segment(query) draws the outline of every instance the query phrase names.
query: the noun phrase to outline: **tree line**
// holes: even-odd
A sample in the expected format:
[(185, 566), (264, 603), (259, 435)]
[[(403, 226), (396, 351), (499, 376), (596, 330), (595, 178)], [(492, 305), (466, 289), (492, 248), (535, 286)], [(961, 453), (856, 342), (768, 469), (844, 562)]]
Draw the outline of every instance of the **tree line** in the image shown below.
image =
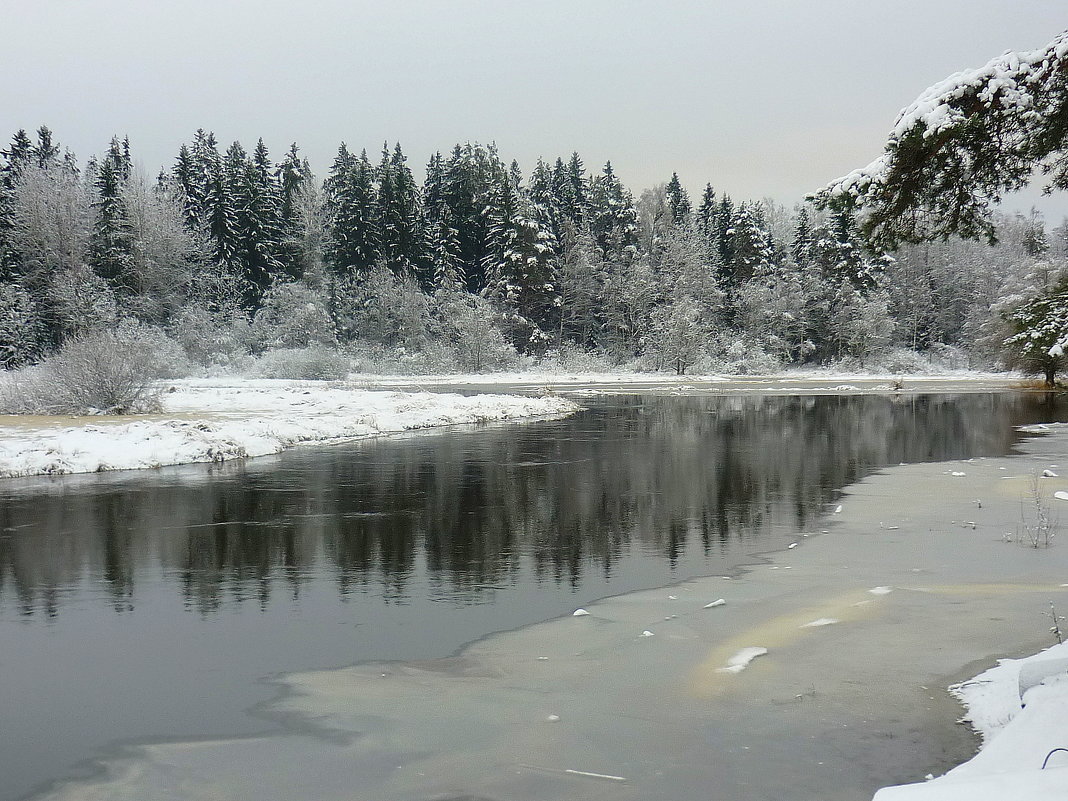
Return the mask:
[(955, 240), (879, 253), (867, 246), (851, 210), (733, 199), (710, 185), (691, 199), (678, 175), (634, 197), (609, 164), (590, 170), (578, 154), (537, 162), (529, 175), (490, 144), (464, 143), (431, 156), (419, 182), (398, 142), (372, 158), (343, 144), (321, 183), (296, 144), (275, 161), (261, 139), (250, 151), (237, 141), (222, 150), (213, 133), (200, 129), (154, 179), (138, 171), (128, 139), (115, 138), (84, 166), (43, 126), (32, 136), (20, 129), (0, 156), (0, 362), (6, 369), (32, 363), (89, 331), (135, 322), (181, 344), (190, 359), (209, 365), (277, 348), (365, 348), (406, 369), (490, 369), (526, 356), (596, 353), (602, 361), (659, 369), (774, 369), (776, 365), (867, 359), (896, 344), (918, 351), (956, 347), (990, 353), (1011, 333), (1004, 297), (1023, 292), (1063, 260), (1064, 227), (1050, 234), (1038, 215), (1001, 217), (1002, 242), (995, 247)]

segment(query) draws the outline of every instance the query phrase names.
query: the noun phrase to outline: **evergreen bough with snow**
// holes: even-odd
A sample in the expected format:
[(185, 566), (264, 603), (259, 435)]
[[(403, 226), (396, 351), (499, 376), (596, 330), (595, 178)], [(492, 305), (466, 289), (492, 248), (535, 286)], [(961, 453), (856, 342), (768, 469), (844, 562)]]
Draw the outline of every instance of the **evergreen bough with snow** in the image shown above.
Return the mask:
[(1036, 170), (1048, 176), (1048, 190), (1068, 188), (1068, 30), (1041, 49), (1021, 53), (1007, 52), (977, 69), (960, 72), (931, 87), (900, 113), (881, 157), (833, 182), (815, 195), (819, 204), (864, 209), (864, 230), (872, 244), (889, 249), (903, 242), (917, 242), (958, 235), (968, 238), (997, 238), (990, 209), (1007, 193), (1026, 186)]
[[(862, 229), (869, 243), (884, 248), (958, 236), (997, 242), (993, 208), (1007, 193), (1024, 188), (1038, 171), (1047, 177), (1046, 192), (1068, 189), (1068, 30), (1039, 50), (1019, 53), (1007, 52), (977, 69), (960, 72), (931, 87), (900, 113), (882, 156), (867, 166), (832, 182), (813, 196), (818, 205), (845, 212), (860, 211)], [(1003, 342), (1007, 361), (1030, 372), (1041, 373), (1050, 387), (1064, 361), (1064, 349), (1068, 344), (1068, 295), (1062, 282), (1049, 289), (1034, 292), (1006, 317), (1013, 331)]]

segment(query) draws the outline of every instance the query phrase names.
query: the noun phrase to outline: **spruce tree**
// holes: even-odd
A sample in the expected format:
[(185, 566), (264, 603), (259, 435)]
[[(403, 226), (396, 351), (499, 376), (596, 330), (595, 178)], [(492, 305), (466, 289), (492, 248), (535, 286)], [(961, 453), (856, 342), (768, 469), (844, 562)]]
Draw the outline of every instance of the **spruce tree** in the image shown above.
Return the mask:
[(327, 216), (327, 239), (323, 253), (331, 271), (337, 278), (354, 278), (370, 270), (378, 256), (377, 205), (375, 187), (375, 171), (364, 150), (359, 158), (353, 157), (343, 142), (324, 187)]
[(378, 174), (377, 207), (377, 226), (380, 238), (379, 245), (380, 258), (396, 276), (417, 277), (422, 259), (421, 221), (419, 192), (399, 142), (391, 153), (384, 147)]
[(132, 290), (130, 271), (134, 254), (134, 245), (132, 229), (125, 197), (127, 180), (123, 178), (124, 162), (120, 152), (111, 151), (99, 165), (94, 183), (97, 195), (93, 205), (95, 216), (89, 242), (88, 262), (91, 268), (115, 289)]
[(682, 225), (688, 220), (692, 211), (692, 206), (686, 191), (682, 186), (677, 173), (673, 172), (670, 180), (666, 188), (666, 195), (673, 225)]
[(466, 284), (458, 234), (446, 195), (445, 161), (439, 151), (431, 157), (426, 168), (426, 176), (423, 187), (422, 226), (426, 266), (421, 275), (421, 283), (424, 289), (443, 287), (452, 288)]
[(486, 294), (530, 325), (513, 325), (512, 332), (513, 345), (524, 351), (538, 351), (544, 348), (546, 341), (545, 332), (556, 329), (556, 322), (553, 318), (558, 290), (555, 272), (552, 234), (539, 224), (532, 204), (515, 179), (514, 171), (501, 175), (492, 190), (487, 207), (487, 252), (483, 259), (483, 269), (487, 281)]
[(607, 162), (601, 175), (593, 181), (589, 195), (590, 224), (591, 232), (606, 260), (620, 262), (633, 256), (638, 242), (638, 218), (632, 197), (616, 176), (610, 162)]
[(19, 272), (19, 262), (12, 240), (16, 225), (15, 218), (15, 189), (20, 173), (33, 160), (33, 145), (25, 130), (20, 129), (14, 136), (11, 144), (8, 149), (0, 152), (0, 279), (11, 277)]
[(309, 233), (305, 210), (306, 202), (310, 194), (315, 192), (315, 180), (308, 161), (300, 156), (297, 144), (293, 143), (275, 170), (275, 181), (280, 197), (279, 216), (282, 250), (280, 255), (286, 275), (294, 279), (302, 277), (309, 266), (310, 254), (306, 253), (305, 243)]
[(242, 272), (246, 289), (245, 306), (250, 312), (258, 309), (262, 298), (275, 280), (285, 275), (284, 254), (284, 235), (281, 212), (281, 190), (275, 180), (275, 172), (266, 147), (260, 138), (251, 158), (243, 158), (240, 175), (235, 176), (234, 196), (237, 200)]

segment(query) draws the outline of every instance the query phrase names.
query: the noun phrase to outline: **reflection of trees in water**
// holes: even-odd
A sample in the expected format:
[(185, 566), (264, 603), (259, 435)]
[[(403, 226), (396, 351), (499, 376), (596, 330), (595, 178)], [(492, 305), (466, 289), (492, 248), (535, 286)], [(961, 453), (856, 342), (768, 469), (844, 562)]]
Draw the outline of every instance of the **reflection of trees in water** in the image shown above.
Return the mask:
[(10, 491), (0, 508), (0, 600), (28, 613), (56, 614), (66, 594), (87, 576), (107, 590), (116, 611), (134, 607), (139, 573), (157, 571), (180, 586), (188, 606), (208, 615), (227, 602), (254, 601), (264, 607), (279, 588), (296, 598), (309, 576), (332, 573), (342, 595), (378, 591), (390, 602), (406, 603), (419, 576), (433, 597), (456, 603), (474, 602), (528, 570), (533, 581), (578, 584), (588, 570), (611, 576), (619, 560), (637, 551), (674, 562), (694, 548), (711, 555), (733, 543), (758, 541), (776, 526), (807, 527), (838, 489), (883, 464), (1004, 453), (1015, 438), (1008, 425), (1047, 420), (1052, 411), (1030, 398), (988, 395), (876, 397), (623, 397), (567, 420), (365, 443), (358, 447), (297, 451), (271, 461), (134, 478), (70, 479), (52, 483), (43, 491)]

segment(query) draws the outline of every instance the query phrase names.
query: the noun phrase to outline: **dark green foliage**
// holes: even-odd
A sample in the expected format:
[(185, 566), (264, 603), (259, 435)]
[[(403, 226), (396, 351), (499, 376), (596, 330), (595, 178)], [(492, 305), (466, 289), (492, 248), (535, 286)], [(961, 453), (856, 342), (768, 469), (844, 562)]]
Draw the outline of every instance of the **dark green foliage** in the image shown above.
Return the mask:
[(673, 173), (671, 178), (666, 188), (667, 199), (672, 221), (676, 226), (688, 221), (692, 211), (692, 206), (687, 193), (682, 186), (677, 173)]
[(128, 288), (129, 273), (134, 253), (134, 243), (131, 223), (124, 194), (129, 175), (129, 164), (121, 155), (112, 150), (99, 165), (94, 185), (97, 191), (97, 198), (94, 203), (95, 218), (89, 241), (89, 265), (115, 289)]
[(378, 208), (375, 187), (375, 172), (364, 151), (359, 158), (352, 155), (343, 142), (324, 186), (327, 221), (327, 239), (324, 251), (326, 263), (335, 277), (342, 278), (356, 277), (366, 272), (374, 265), (379, 253)]

